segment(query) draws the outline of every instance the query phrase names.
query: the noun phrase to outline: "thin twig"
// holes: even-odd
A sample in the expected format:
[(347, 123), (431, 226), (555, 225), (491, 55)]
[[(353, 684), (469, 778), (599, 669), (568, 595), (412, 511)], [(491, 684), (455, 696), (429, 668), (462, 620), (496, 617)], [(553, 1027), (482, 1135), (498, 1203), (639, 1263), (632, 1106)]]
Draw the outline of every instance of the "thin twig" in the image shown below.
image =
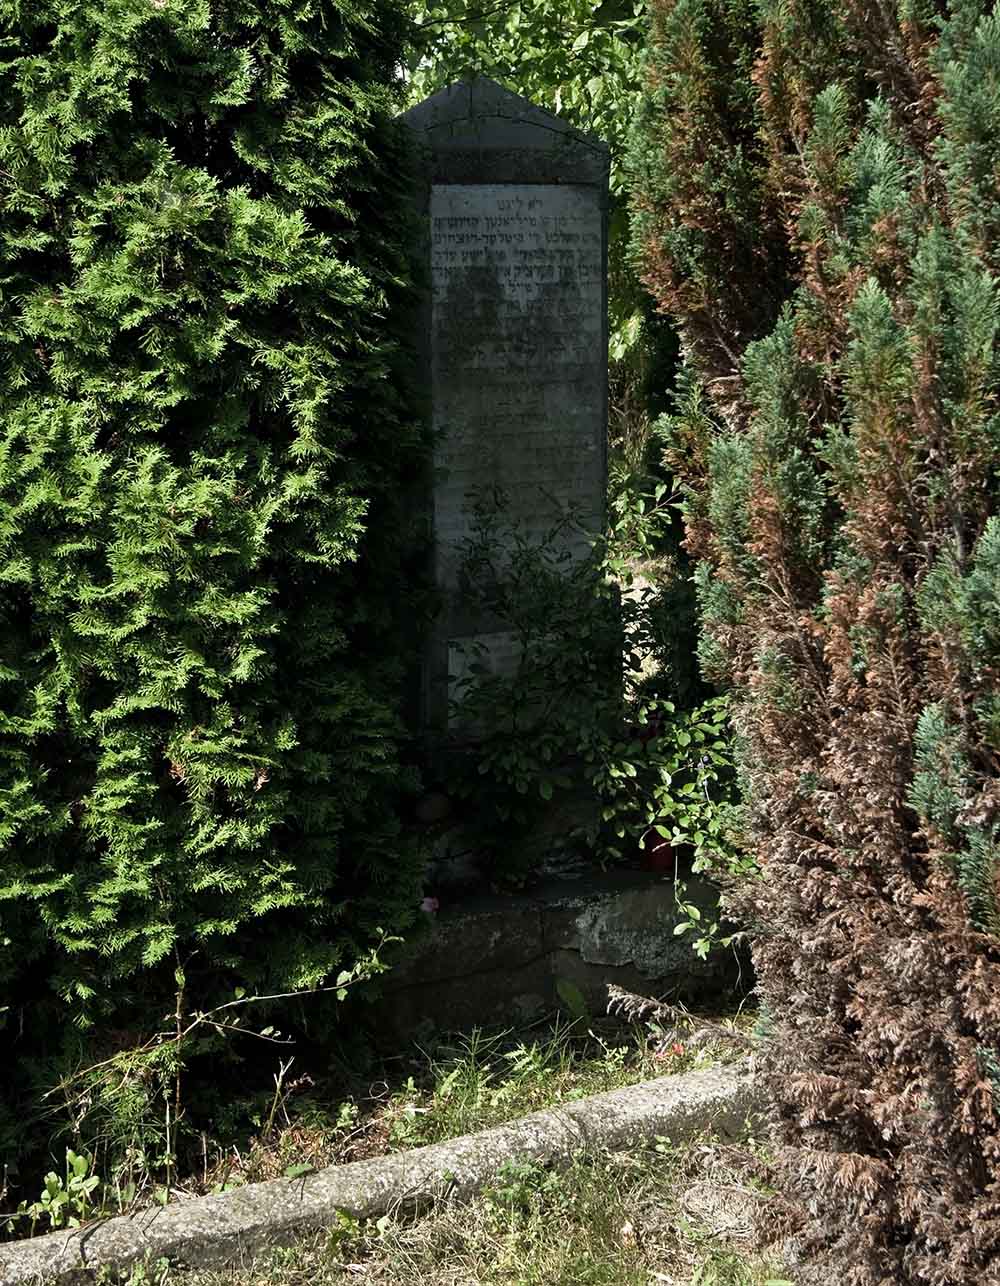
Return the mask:
[(475, 13), (466, 15), (460, 18), (444, 17), (429, 19), (413, 25), (419, 30), (434, 26), (447, 25), (460, 25), (488, 17), (500, 12), (509, 10), (520, 4), (521, 0), (506, 0), (506, 2), (497, 5), (492, 8)]
[[(164, 1045), (177, 1045), (202, 1023), (206, 1023), (221, 1031), (232, 1031), (255, 1036), (271, 1043), (287, 1043), (228, 1024), (220, 1024), (213, 1021), (215, 1015), (231, 1009), (250, 1004), (340, 992), (361, 978), (353, 978), (341, 983), (312, 989), (303, 989), (271, 994), (241, 997), (224, 1003), (204, 1012), (197, 1011), (190, 1015), (191, 1020), (186, 1027), (168, 1036), (161, 1032), (156, 1034), (128, 1054), (142, 1054)], [(44, 1099), (98, 1070), (119, 1062), (123, 1054), (118, 1053), (69, 1076), (43, 1095)], [(396, 936), (388, 935), (378, 942), (380, 947), (402, 940)]]

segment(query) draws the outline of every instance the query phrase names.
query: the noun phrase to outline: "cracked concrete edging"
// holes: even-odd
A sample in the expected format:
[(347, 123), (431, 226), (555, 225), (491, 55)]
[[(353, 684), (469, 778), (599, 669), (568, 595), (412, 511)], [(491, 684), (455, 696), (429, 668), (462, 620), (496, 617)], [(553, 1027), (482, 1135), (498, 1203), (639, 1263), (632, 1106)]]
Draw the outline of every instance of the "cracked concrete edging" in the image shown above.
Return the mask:
[(361, 1219), (428, 1205), (438, 1198), (469, 1200), (494, 1179), (503, 1163), (514, 1160), (565, 1166), (581, 1151), (625, 1149), (665, 1136), (677, 1143), (708, 1129), (725, 1140), (743, 1137), (748, 1119), (760, 1108), (759, 1092), (745, 1069), (716, 1068), (661, 1078), (546, 1109), (507, 1124), (413, 1150), (327, 1168), (295, 1179), (279, 1179), (95, 1222), (82, 1228), (0, 1245), (0, 1286), (76, 1286), (94, 1282), (99, 1269), (125, 1273), (134, 1264), (166, 1259), (175, 1264), (201, 1268), (237, 1263), (270, 1246), (286, 1244), (300, 1234), (332, 1226), (339, 1211)]

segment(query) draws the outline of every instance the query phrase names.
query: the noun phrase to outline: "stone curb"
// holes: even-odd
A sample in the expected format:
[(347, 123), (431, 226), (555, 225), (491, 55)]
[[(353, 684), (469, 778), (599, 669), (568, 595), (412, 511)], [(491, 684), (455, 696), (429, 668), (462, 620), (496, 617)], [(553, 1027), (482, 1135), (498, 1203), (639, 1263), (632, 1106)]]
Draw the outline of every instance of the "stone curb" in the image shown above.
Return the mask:
[(665, 1077), (546, 1109), (507, 1124), (413, 1150), (327, 1168), (296, 1179), (280, 1179), (95, 1222), (79, 1228), (0, 1246), (0, 1286), (72, 1286), (94, 1282), (99, 1268), (125, 1273), (133, 1264), (163, 1259), (193, 1267), (232, 1265), (272, 1245), (287, 1244), (301, 1234), (331, 1226), (340, 1211), (360, 1219), (428, 1205), (438, 1198), (467, 1201), (488, 1184), (505, 1162), (517, 1159), (565, 1167), (578, 1152), (623, 1149), (646, 1143), (662, 1135), (679, 1142), (707, 1129), (725, 1140), (743, 1137), (748, 1119), (760, 1106), (759, 1092), (744, 1070), (718, 1068)]

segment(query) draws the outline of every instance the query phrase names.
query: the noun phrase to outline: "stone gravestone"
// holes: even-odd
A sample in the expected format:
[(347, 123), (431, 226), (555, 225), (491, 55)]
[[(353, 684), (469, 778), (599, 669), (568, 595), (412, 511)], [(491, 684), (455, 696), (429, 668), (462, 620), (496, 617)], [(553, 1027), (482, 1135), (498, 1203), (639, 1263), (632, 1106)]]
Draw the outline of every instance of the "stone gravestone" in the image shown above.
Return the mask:
[[(458, 592), (460, 549), (472, 530), (471, 497), (498, 487), (507, 499), (506, 518), (532, 539), (551, 529), (559, 514), (571, 508), (591, 531), (602, 526), (606, 478), (607, 380), (607, 223), (609, 156), (607, 146), (486, 78), (474, 78), (440, 91), (402, 117), (424, 146), (429, 290), (423, 313), (423, 342), (436, 444), (433, 481), (434, 575), (444, 604), (426, 650), (423, 690), (424, 718), (432, 728), (449, 728), (448, 709), (472, 644), (480, 644), (490, 670), (510, 673), (517, 665), (516, 643), (501, 623), (472, 611)], [(586, 538), (568, 532), (560, 538), (574, 558), (587, 553)]]

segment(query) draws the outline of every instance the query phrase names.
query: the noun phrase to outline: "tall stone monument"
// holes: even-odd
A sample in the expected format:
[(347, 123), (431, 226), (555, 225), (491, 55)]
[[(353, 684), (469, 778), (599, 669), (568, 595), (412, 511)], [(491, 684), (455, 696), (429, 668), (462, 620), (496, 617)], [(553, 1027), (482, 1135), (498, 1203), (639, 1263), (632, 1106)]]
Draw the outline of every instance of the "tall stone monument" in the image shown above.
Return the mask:
[[(432, 728), (447, 729), (449, 704), (471, 643), (480, 643), (491, 668), (504, 673), (516, 666), (516, 645), (502, 623), (471, 610), (459, 592), (460, 548), (472, 531), (471, 496), (499, 487), (508, 500), (507, 518), (528, 536), (540, 536), (569, 507), (595, 532), (602, 523), (606, 477), (607, 380), (607, 224), (609, 156), (607, 146), (483, 76), (455, 84), (427, 99), (402, 117), (423, 144), (429, 290), (423, 312), (423, 342), (436, 444), (433, 481), (434, 571), (443, 606), (425, 653), (423, 715)], [(562, 537), (575, 558), (588, 549), (579, 534)]]

